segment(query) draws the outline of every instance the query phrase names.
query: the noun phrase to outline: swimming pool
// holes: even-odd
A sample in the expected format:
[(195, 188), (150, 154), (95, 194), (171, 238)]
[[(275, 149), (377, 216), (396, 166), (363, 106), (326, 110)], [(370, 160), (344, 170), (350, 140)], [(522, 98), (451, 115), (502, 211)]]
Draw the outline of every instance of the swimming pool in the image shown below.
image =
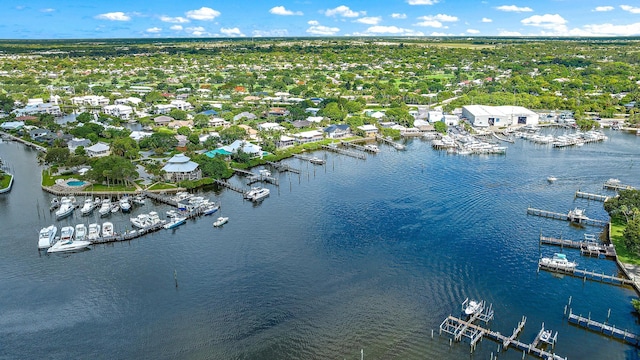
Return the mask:
[(67, 186), (77, 187), (82, 186), (86, 184), (84, 181), (79, 181), (76, 180), (72, 181), (68, 181), (67, 184), (66, 182)]

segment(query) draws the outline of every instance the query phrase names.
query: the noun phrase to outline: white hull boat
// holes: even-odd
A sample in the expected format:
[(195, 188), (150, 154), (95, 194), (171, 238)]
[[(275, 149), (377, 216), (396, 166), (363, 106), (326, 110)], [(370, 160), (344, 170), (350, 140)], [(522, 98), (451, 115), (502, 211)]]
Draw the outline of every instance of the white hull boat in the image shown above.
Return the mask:
[(94, 203), (90, 198), (86, 199), (83, 206), (80, 210), (83, 216), (86, 216), (92, 213), (95, 207), (95, 205)]
[(219, 217), (213, 224), (214, 227), (219, 227), (227, 223), (229, 218), (227, 217)]
[(109, 199), (104, 199), (98, 212), (99, 212), (100, 216), (103, 217), (109, 215), (111, 210), (111, 203)]
[(72, 214), (75, 208), (71, 200), (72, 199), (64, 198), (63, 199), (59, 208), (55, 211), (56, 219), (60, 220)]
[(62, 227), (60, 240), (47, 250), (48, 253), (58, 252), (73, 251), (79, 250), (88, 247), (91, 243), (88, 241), (82, 241), (76, 240), (75, 242), (73, 238), (74, 232), (74, 228), (70, 226)]
[(258, 187), (253, 187), (250, 191), (245, 194), (245, 198), (247, 199), (255, 202), (260, 200), (270, 195), (270, 190), (266, 188)]
[(87, 232), (87, 227), (83, 224), (77, 224), (75, 228), (75, 239), (78, 241), (82, 241), (86, 240)]
[(123, 213), (126, 213), (130, 211), (131, 209), (131, 204), (128, 197), (124, 197), (119, 200), (119, 206)]
[(477, 313), (481, 311), (482, 311), (482, 303), (474, 300), (470, 300), (464, 310), (465, 315), (469, 316)]
[(203, 212), (205, 216), (210, 215), (211, 215), (219, 210), (220, 206), (218, 204), (212, 203), (205, 208)]
[(104, 222), (102, 226), (102, 237), (110, 237), (114, 235), (113, 224), (110, 222)]
[(172, 218), (170, 222), (166, 223), (163, 227), (166, 229), (172, 229), (177, 227), (185, 223), (186, 223), (186, 217), (182, 217), (176, 216)]
[(39, 236), (38, 249), (46, 249), (50, 247), (54, 244), (57, 233), (57, 228), (54, 224), (44, 228), (40, 230)]
[(544, 257), (541, 259), (539, 264), (546, 267), (565, 270), (574, 270), (578, 263), (570, 261), (566, 258), (566, 255), (561, 253), (557, 253), (550, 257)]
[(100, 233), (101, 227), (98, 223), (93, 223), (89, 225), (88, 229), (87, 240), (96, 240), (96, 239), (100, 238)]

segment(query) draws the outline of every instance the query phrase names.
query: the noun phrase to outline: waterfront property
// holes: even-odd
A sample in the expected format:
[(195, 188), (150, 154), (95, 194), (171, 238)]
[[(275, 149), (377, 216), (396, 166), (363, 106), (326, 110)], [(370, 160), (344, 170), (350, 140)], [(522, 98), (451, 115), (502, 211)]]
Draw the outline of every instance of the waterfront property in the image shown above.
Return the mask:
[(190, 158), (185, 155), (180, 153), (173, 156), (162, 169), (165, 173), (165, 179), (169, 181), (176, 182), (187, 180), (197, 180), (201, 178), (202, 174), (198, 164), (190, 160)]

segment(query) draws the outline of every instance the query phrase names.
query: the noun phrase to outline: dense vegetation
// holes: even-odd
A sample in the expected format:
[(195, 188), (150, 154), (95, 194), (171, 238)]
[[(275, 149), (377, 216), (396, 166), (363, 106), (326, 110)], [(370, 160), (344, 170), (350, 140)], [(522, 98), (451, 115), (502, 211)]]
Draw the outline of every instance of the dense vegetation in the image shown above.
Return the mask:
[(624, 223), (623, 241), (626, 250), (640, 258), (640, 190), (629, 189), (619, 191), (619, 195), (607, 201), (604, 206), (606, 210), (612, 218), (620, 221)]

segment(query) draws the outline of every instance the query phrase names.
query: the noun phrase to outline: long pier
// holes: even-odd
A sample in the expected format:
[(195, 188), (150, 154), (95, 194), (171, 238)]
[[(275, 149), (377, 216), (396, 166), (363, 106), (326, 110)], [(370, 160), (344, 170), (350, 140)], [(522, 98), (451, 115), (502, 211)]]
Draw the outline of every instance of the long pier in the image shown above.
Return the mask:
[(608, 222), (603, 220), (591, 219), (583, 215), (579, 216), (574, 215), (571, 211), (566, 214), (533, 208), (530, 207), (526, 209), (528, 215), (538, 216), (548, 218), (559, 220), (569, 221), (575, 223), (593, 226), (601, 227), (605, 227)]
[(0, 131), (0, 133), (10, 140), (13, 140), (22, 143), (27, 146), (43, 152), (47, 152), (47, 148), (21, 138), (2, 131)]
[(291, 172), (297, 174), (301, 174), (301, 170), (292, 167), (286, 164), (279, 163), (268, 161), (266, 161), (266, 163), (274, 168), (278, 171), (283, 172)]
[(583, 192), (579, 190), (575, 192), (575, 198), (581, 198), (589, 200), (593, 200), (598, 201), (605, 202), (611, 197), (609, 196), (603, 195), (584, 192)]
[(376, 139), (383, 142), (388, 144), (394, 147), (395, 149), (400, 150), (404, 150), (407, 148), (402, 144), (398, 143), (386, 138), (379, 135), (376, 135)]
[(602, 138), (586, 139), (582, 138), (581, 139), (569, 140), (570, 141), (554, 142), (552, 143), (552, 147), (557, 148), (561, 148), (579, 145), (581, 144), (585, 144), (599, 142), (605, 140)]
[(355, 144), (356, 143), (344, 141), (340, 143), (340, 144), (346, 147), (355, 148), (353, 149), (359, 150), (364, 152), (377, 153), (378, 151), (371, 149), (373, 148), (368, 148), (364, 146)]
[(239, 193), (242, 194), (243, 194), (246, 192), (243, 188), (233, 185), (226, 181), (216, 179), (214, 182), (216, 184), (224, 187)]
[(573, 314), (571, 308), (568, 319), (569, 323), (574, 324), (580, 327), (615, 338), (629, 344), (640, 348), (640, 337), (637, 335), (615, 327), (615, 325), (610, 325), (592, 320), (590, 318), (586, 318), (579, 315)]
[(569, 275), (574, 277), (581, 278), (585, 281), (588, 280), (596, 282), (605, 283), (618, 286), (632, 286), (634, 281), (627, 279), (623, 278), (613, 275), (606, 275), (603, 273), (598, 273), (586, 270), (576, 269), (574, 268), (560, 267), (545, 265), (540, 262), (539, 261), (538, 268), (543, 270), (556, 273)]
[(603, 184), (603, 188), (606, 189), (618, 191), (619, 190), (632, 190), (636, 188), (632, 186), (620, 183), (619, 181), (613, 181), (609, 180)]
[(337, 146), (332, 146), (322, 145), (323, 149), (338, 153), (339, 154), (348, 156), (363, 160), (366, 160), (367, 156), (365, 154), (361, 153), (338, 148)]
[[(267, 182), (279, 186), (279, 180), (276, 178), (266, 174), (262, 173), (262, 169), (260, 174), (256, 174), (252, 172), (246, 170), (235, 168), (231, 168), (235, 172), (248, 177), (248, 185), (258, 182)], [(266, 171), (268, 170), (263, 170)]]
[(595, 242), (596, 241), (578, 241), (544, 236), (540, 235), (539, 241), (542, 244), (557, 246), (568, 248), (580, 249), (581, 255), (585, 256), (600, 257), (604, 257), (612, 259), (617, 259), (617, 254), (615, 248), (612, 244), (607, 245)]

